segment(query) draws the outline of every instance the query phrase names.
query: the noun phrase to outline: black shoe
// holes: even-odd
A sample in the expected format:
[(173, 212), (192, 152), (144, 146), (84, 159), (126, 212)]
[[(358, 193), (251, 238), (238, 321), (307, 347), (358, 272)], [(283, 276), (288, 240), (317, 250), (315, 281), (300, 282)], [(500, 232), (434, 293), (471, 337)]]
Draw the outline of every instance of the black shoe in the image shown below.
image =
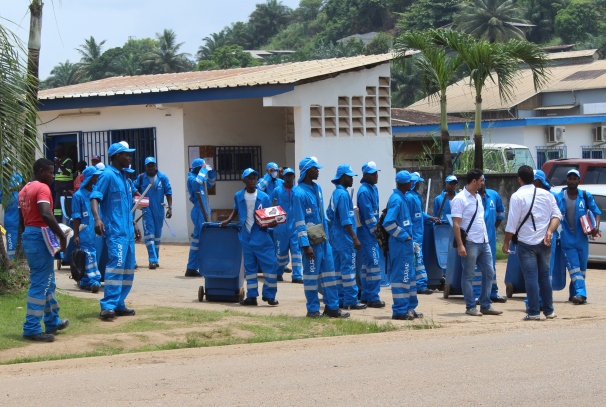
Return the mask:
[(138, 264), (135, 264), (134, 269), (138, 269)]
[(367, 304), (369, 308), (382, 308), (386, 306), (386, 304), (385, 302), (381, 300), (377, 300), (377, 301), (368, 302)]
[(262, 297), (262, 299), (263, 301), (268, 303), (269, 305), (276, 306), (279, 304), (278, 300), (274, 299), (276, 298), (271, 299), (273, 298)]
[(40, 333), (36, 335), (23, 335), (22, 337), (27, 340), (41, 342), (54, 342), (55, 338), (53, 334), (44, 333)]
[(331, 318), (349, 318), (350, 314), (346, 312), (342, 312), (340, 309), (336, 310), (329, 310), (325, 308), (323, 314), (323, 315), (327, 316)]
[(363, 304), (368, 304), (368, 301), (366, 300), (362, 300), (358, 301), (361, 302)]
[(161, 267), (160, 266), (158, 262), (155, 262), (155, 267), (157, 268)]
[(497, 303), (503, 303), (507, 302), (507, 297), (497, 296), (492, 298), (491, 297), (491, 301)]
[(116, 316), (133, 316), (137, 313), (136, 312), (134, 309), (126, 308), (123, 310), (114, 310)]
[(245, 299), (241, 301), (240, 300), (240, 305), (247, 306), (257, 306), (257, 298), (255, 297), (249, 297)]
[(300, 284), (303, 284), (304, 283), (302, 279), (294, 279), (293, 278), (292, 283)]
[(417, 293), (418, 294), (430, 295), (434, 293), (434, 291), (429, 289), (425, 289), (421, 290), (418, 290)]
[(292, 269), (291, 269), (287, 267), (284, 268), (284, 273), (292, 273)]
[(156, 269), (156, 263), (154, 262), (150, 262), (149, 265), (149, 269), (154, 270), (152, 269)]
[(413, 320), (414, 318), (414, 314), (407, 313), (405, 314), (393, 315), (392, 318), (394, 320)]
[(98, 293), (99, 291), (100, 285), (98, 284), (93, 284), (91, 287), (91, 292), (94, 293)]
[(571, 297), (571, 301), (576, 305), (584, 304), (586, 301), (586, 297), (578, 295)]
[(284, 281), (284, 280), (283, 276), (277, 276), (277, 281)]
[(202, 277), (200, 273), (197, 270), (187, 269), (185, 273), (185, 277)]
[(410, 311), (406, 314), (412, 314), (414, 318), (423, 318), (423, 313), (419, 312), (417, 312), (413, 310), (414, 311)]
[(356, 304), (351, 306), (346, 306), (342, 307), (343, 309), (354, 310), (363, 310), (367, 308), (368, 306), (365, 304), (359, 302), (359, 303)]
[(103, 309), (100, 313), (100, 317), (104, 319), (112, 319), (116, 317), (116, 312), (115, 314), (114, 310), (108, 309), (104, 310)]
[(319, 312), (307, 312), (307, 313), (306, 317), (315, 319), (323, 317), (321, 316), (323, 315)]
[(48, 334), (53, 335), (57, 333), (57, 331), (62, 330), (68, 327), (70, 322), (67, 318), (63, 319), (62, 319), (60, 324), (56, 327), (56, 329), (48, 331), (48, 330), (44, 333)]

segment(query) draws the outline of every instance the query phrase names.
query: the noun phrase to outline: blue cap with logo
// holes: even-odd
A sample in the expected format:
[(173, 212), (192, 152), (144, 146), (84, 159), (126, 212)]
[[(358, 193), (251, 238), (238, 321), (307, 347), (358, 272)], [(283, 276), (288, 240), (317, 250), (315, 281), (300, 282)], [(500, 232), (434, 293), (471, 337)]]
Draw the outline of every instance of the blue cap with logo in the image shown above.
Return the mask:
[(144, 164), (146, 165), (150, 163), (152, 163), (156, 164), (156, 160), (155, 158), (150, 156), (145, 159)]
[(572, 169), (568, 171), (567, 176), (567, 177), (574, 174), (575, 175), (580, 178), (580, 172), (576, 169)]
[(411, 175), (411, 181), (414, 183), (419, 182), (423, 182), (425, 181), (420, 175), (418, 172), (413, 172)]
[(377, 167), (376, 163), (373, 161), (368, 161), (370, 162), (365, 163), (362, 167), (363, 174), (373, 174), (380, 170)]
[(343, 175), (347, 175), (353, 177), (358, 175), (353, 172), (353, 171), (350, 165), (348, 164), (341, 164), (337, 169), (335, 177), (330, 181), (335, 184), (336, 184)]
[(454, 182), (458, 184), (458, 181), (457, 177), (453, 175), (450, 175), (446, 177), (445, 182), (448, 183)]
[(289, 167), (285, 169), (284, 168), (283, 175), (289, 174), (293, 174), (294, 176), (295, 172), (294, 169)]
[(266, 166), (266, 170), (278, 170), (279, 168), (279, 166), (274, 162), (269, 162)]
[(258, 172), (255, 170), (251, 168), (248, 168), (244, 170), (242, 175), (242, 179), (244, 179), (249, 176), (249, 175), (254, 174), (258, 176)]
[(547, 183), (545, 172), (541, 170), (534, 170), (534, 180), (539, 180), (547, 190), (550, 190), (552, 186), (551, 185), (548, 181)]
[(411, 175), (408, 171), (404, 170), (400, 171), (396, 174), (396, 183), (401, 184), (405, 184), (409, 182), (411, 182)]
[(197, 158), (192, 161), (191, 168), (194, 169), (200, 167), (202, 167), (205, 163), (205, 161), (201, 158)]
[(92, 178), (93, 176), (102, 174), (103, 171), (93, 166), (88, 166), (83, 170), (82, 174), (83, 176), (83, 180), (80, 186), (80, 188), (84, 188)]
[(135, 149), (131, 149), (126, 142), (122, 141), (122, 142), (115, 143), (110, 146), (108, 151), (108, 155), (110, 158), (115, 155), (121, 153), (126, 152), (130, 153), (136, 151)]
[(299, 184), (304, 179), (307, 171), (311, 168), (315, 167), (319, 169), (325, 168), (323, 166), (319, 164), (316, 157), (305, 157), (305, 158), (301, 160), (299, 164), (300, 176), (298, 180)]

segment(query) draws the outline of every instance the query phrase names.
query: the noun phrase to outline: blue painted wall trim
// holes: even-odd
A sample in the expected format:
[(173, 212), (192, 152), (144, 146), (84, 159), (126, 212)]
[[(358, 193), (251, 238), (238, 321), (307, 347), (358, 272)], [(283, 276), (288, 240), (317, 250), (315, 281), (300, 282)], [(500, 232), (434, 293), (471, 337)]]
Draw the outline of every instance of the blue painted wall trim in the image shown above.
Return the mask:
[(176, 103), (234, 99), (259, 98), (273, 96), (285, 93), (294, 90), (294, 84), (287, 84), (283, 85), (262, 85), (251, 87), (244, 87), (213, 89), (159, 92), (152, 92), (143, 94), (129, 95), (103, 96), (57, 99), (39, 101), (39, 111), (46, 111), (87, 108), (154, 104), (169, 103)]
[[(532, 126), (544, 126), (567, 125), (606, 122), (606, 115), (588, 115), (584, 116), (571, 116), (549, 117), (538, 117), (521, 119), (497, 121), (482, 121), (482, 128), (502, 128)], [(433, 124), (429, 125), (393, 126), (391, 134), (404, 133), (424, 133), (439, 132), (440, 128), (438, 124)], [(475, 129), (474, 121), (466, 123), (455, 123), (449, 124), (449, 130), (463, 130), (466, 128)]]

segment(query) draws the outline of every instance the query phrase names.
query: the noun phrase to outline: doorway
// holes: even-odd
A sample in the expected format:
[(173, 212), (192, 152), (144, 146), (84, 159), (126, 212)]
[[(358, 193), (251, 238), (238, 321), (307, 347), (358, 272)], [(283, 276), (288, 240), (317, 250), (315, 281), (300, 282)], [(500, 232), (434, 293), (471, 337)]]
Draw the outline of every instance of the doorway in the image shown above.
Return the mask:
[[(71, 132), (67, 133), (44, 134), (44, 154), (46, 158), (54, 162), (55, 157), (54, 152), (55, 147), (59, 144), (63, 144), (65, 150), (66, 156), (72, 160), (73, 164), (74, 172), (78, 161), (78, 132)], [(54, 197), (55, 192), (54, 188), (54, 184), (51, 184), (51, 191)]]

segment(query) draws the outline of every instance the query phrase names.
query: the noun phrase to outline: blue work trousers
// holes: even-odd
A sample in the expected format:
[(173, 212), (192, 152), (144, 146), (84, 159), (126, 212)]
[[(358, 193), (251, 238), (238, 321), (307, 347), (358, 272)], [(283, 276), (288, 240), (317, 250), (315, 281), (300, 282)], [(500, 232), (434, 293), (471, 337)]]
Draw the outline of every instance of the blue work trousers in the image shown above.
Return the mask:
[(360, 282), (361, 286), (361, 301), (374, 302), (380, 300), (381, 274), (379, 248), (378, 242), (374, 239), (371, 241), (361, 241), (362, 247), (358, 254), (361, 258)]
[(164, 210), (154, 214), (150, 207), (144, 210), (142, 219), (143, 221), (144, 239), (148, 253), (149, 262), (158, 262), (164, 218)]
[(55, 296), (56, 287), (54, 269), (54, 258), (50, 253), (45, 243), (41, 228), (26, 225), (22, 238), (23, 249), (25, 253), (30, 271), (30, 285), (27, 296), (27, 305), (26, 318), (23, 327), (23, 335), (28, 336), (36, 335), (42, 333), (41, 324), (42, 319), (44, 320), (45, 330), (50, 331), (56, 330), (61, 321), (59, 317), (59, 306)]
[(125, 300), (131, 290), (134, 278), (135, 254), (135, 248), (134, 241), (129, 242), (122, 239), (117, 239), (107, 236), (106, 241), (108, 252), (108, 260), (105, 272), (105, 281), (104, 296), (100, 301), (101, 310), (111, 309), (112, 310), (126, 310)]
[(326, 241), (312, 247), (314, 254), (314, 260), (309, 261), (303, 252), (303, 277), (307, 311), (312, 313), (320, 311), (319, 292), (320, 284), (322, 288), (323, 300), (326, 310), (335, 311), (339, 309), (338, 291), (332, 249), (329, 242)]
[(423, 257), (422, 243), (418, 243), (417, 245), (414, 245), (415, 270), (416, 286), (418, 291), (425, 290), (428, 288), (428, 280)]
[(198, 206), (194, 206), (191, 211), (191, 218), (194, 225), (193, 231), (193, 235), (190, 240), (190, 248), (188, 261), (187, 266), (187, 270), (198, 270), (199, 268), (198, 252), (199, 248), (199, 240), (201, 228), (203, 224), (203, 216)]
[(479, 299), (481, 308), (490, 308), (492, 303), (490, 299), (491, 288), (494, 274), (493, 263), (490, 245), (487, 243), (475, 243), (467, 240), (465, 247), (467, 253), (467, 257), (461, 257), (462, 269), (461, 285), (466, 304), (466, 309), (468, 310), (476, 308), (476, 297), (475, 297), (472, 283), (476, 267), (482, 275), (481, 289)]
[(339, 304), (345, 306), (352, 306), (358, 304), (358, 288), (356, 282), (356, 270), (355, 266), (356, 262), (356, 253), (351, 237), (342, 234), (331, 236), (332, 246), (339, 300)]
[(393, 301), (392, 310), (393, 316), (403, 315), (410, 311), (414, 311), (418, 304), (415, 267), (413, 265), (415, 254), (412, 240), (404, 242), (393, 242), (390, 238), (390, 243), (388, 255), (389, 257), (390, 278)]
[(100, 286), (101, 279), (101, 275), (98, 268), (97, 256), (95, 247), (89, 247), (81, 245), (80, 248), (85, 254), (85, 274), (78, 285), (82, 288), (91, 289), (94, 284)]
[(265, 280), (262, 291), (262, 296), (271, 299), (275, 299), (277, 292), (277, 272), (278, 266), (271, 237), (267, 232), (255, 231), (255, 239), (252, 239), (248, 242), (241, 240), (243, 250), (247, 287), (247, 298), (255, 297), (259, 297), (258, 286), (258, 280), (257, 276), (260, 268), (262, 270)]
[(292, 279), (302, 279), (302, 256), (298, 241), (297, 233), (296, 229), (289, 234), (276, 233), (276, 229), (274, 229), (274, 239), (276, 255), (278, 262), (277, 276), (283, 276), (284, 272), (284, 268), (289, 264), (289, 250), (290, 254), (292, 271)]
[(569, 289), (570, 297), (579, 296), (587, 297), (586, 280), (585, 282), (588, 259), (588, 248), (589, 246), (586, 238), (583, 240), (572, 242), (566, 242), (566, 245), (562, 239), (562, 248), (566, 257), (567, 267), (571, 281), (570, 280)]
[(528, 302), (528, 315), (532, 316), (536, 316), (540, 315), (541, 301), (544, 314), (549, 315), (554, 312), (553, 303), (553, 295), (550, 278), (550, 267), (551, 247), (547, 246), (542, 242), (536, 245), (530, 245), (519, 242), (516, 250), (521, 270), (524, 276), (526, 290)]
[(5, 237), (6, 241), (6, 250), (8, 255), (11, 260), (13, 260), (16, 252), (17, 243), (18, 235), (18, 227), (10, 227), (6, 226), (6, 233)]

